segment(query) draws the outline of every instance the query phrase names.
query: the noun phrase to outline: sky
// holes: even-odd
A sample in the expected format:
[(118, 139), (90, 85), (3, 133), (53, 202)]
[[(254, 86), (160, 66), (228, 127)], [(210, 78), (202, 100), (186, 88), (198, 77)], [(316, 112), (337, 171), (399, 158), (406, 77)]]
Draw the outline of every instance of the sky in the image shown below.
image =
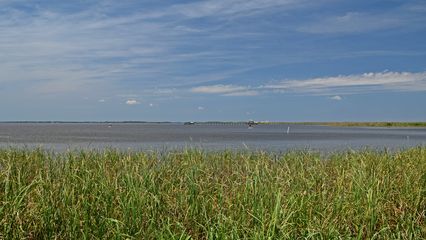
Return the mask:
[(258, 121), (426, 121), (426, 1), (408, 0), (194, 0), (119, 0), (81, 0), (67, 1), (45, 0), (0, 0), (0, 121), (243, 121), (252, 119)]

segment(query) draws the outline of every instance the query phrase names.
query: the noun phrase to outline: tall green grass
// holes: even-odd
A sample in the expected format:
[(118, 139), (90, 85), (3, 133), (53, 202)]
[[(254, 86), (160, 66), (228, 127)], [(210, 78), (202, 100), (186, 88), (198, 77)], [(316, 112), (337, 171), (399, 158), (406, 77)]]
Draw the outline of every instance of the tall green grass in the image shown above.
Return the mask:
[(34, 150), (5, 149), (0, 151), (0, 239), (295, 239), (299, 238), (328, 239), (332, 238), (419, 239), (426, 237), (426, 147), (417, 147), (394, 153), (367, 151), (338, 153), (324, 158), (315, 153), (305, 152), (290, 152), (279, 155), (270, 153), (205, 152), (197, 150), (164, 153), (120, 152), (115, 150), (50, 153), (40, 149)]

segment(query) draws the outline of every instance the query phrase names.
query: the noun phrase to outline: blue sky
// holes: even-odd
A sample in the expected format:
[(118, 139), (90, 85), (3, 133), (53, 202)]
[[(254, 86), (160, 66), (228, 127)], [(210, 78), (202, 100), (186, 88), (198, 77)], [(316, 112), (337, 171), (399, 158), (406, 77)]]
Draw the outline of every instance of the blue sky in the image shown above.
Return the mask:
[(118, 120), (168, 121), (245, 120), (252, 119), (262, 121), (426, 121), (426, 1), (392, 0), (347, 1), (339, 0), (282, 0), (130, 1), (93, 1), (89, 0), (63, 1), (46, 1), (0, 0), (0, 121), (21, 120)]

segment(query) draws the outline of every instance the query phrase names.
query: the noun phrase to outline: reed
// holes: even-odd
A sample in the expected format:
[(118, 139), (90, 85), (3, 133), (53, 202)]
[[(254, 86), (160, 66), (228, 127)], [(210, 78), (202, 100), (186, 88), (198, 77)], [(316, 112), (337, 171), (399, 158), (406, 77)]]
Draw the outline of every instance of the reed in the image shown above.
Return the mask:
[(194, 149), (175, 152), (125, 152), (114, 150), (55, 153), (44, 150), (6, 149), (0, 150), (0, 239), (295, 239), (299, 238), (318, 239), (342, 238), (407, 239), (421, 239), (426, 237), (426, 147), (416, 147), (396, 152), (376, 151), (341, 152), (324, 157), (316, 153), (305, 151), (296, 151), (279, 154), (260, 152), (206, 152)]

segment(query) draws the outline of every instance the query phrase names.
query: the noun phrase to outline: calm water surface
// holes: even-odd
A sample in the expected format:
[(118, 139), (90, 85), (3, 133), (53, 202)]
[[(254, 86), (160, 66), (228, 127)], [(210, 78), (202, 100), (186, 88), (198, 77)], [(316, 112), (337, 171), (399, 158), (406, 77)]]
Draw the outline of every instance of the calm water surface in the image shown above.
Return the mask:
[[(221, 150), (225, 149), (240, 150), (252, 150), (283, 151), (291, 149), (307, 149), (329, 151), (365, 148), (365, 147), (381, 149), (387, 148), (396, 149), (420, 145), (426, 145), (426, 128), (377, 128), (355, 127), (339, 127), (296, 125), (260, 125), (250, 129), (244, 125), (185, 125), (177, 123), (164, 124), (120, 123), (109, 124), (105, 123), (0, 123), (0, 147), (42, 147), (54, 150), (61, 151), (68, 149), (101, 149), (109, 147), (122, 149), (143, 150), (169, 150), (190, 147), (199, 147), (210, 150)], [(286, 133), (289, 126), (291, 131)]]

